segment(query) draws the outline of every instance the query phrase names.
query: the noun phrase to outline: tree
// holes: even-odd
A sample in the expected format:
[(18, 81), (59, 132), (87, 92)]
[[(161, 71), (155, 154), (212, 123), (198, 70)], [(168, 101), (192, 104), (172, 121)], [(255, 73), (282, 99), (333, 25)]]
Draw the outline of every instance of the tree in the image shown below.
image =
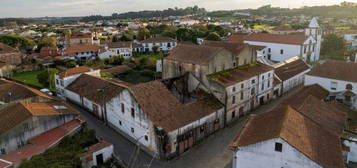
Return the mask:
[(156, 45), (152, 47), (153, 52), (156, 54), (158, 53), (160, 49), (159, 46)]
[(150, 31), (146, 28), (141, 28), (139, 31), (137, 36), (138, 40), (144, 40), (150, 37)]
[(132, 41), (133, 39), (133, 37), (132, 36), (128, 34), (124, 34), (120, 39), (120, 41)]
[(346, 58), (347, 47), (346, 42), (344, 38), (335, 34), (330, 34), (326, 36), (325, 37), (323, 43), (322, 41), (321, 52), (321, 56), (325, 59), (326, 59), (345, 60)]
[(220, 35), (215, 32), (213, 32), (209, 33), (209, 35), (205, 38), (208, 40), (217, 41), (221, 41), (221, 37), (219, 36)]
[(42, 47), (56, 47), (57, 43), (57, 42), (56, 38), (52, 37), (45, 37), (37, 41), (37, 49), (38, 53), (40, 51)]
[(45, 70), (44, 70), (40, 73), (37, 75), (37, 80), (45, 87), (50, 87), (50, 89), (55, 89), (55, 85), (54, 76), (57, 72), (58, 74), (58, 70), (53, 68), (49, 68)]

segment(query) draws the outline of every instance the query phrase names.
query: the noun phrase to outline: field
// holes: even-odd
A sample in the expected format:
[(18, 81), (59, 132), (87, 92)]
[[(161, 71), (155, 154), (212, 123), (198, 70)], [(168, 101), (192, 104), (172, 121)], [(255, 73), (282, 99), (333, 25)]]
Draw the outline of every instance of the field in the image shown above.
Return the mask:
[(15, 73), (12, 77), (12, 79), (25, 83), (30, 85), (35, 86), (42, 88), (44, 87), (43, 84), (39, 83), (38, 78), (37, 80), (37, 75), (41, 73), (42, 71), (43, 70), (39, 70), (35, 71), (27, 72)]

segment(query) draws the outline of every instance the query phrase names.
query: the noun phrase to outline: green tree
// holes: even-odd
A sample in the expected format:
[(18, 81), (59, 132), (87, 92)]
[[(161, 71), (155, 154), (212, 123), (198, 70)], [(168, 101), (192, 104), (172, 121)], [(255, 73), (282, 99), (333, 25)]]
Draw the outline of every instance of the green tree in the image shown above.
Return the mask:
[(322, 43), (321, 50), (321, 54), (322, 58), (326, 59), (345, 60), (346, 58), (347, 47), (346, 42), (344, 38), (335, 34), (328, 34), (330, 35), (326, 35), (323, 42)]
[(213, 32), (209, 33), (209, 35), (205, 38), (208, 40), (217, 41), (221, 41), (221, 38), (219, 34), (215, 32)]
[(38, 53), (40, 51), (42, 47), (56, 47), (57, 45), (57, 41), (55, 37), (44, 37), (37, 41), (37, 49)]
[(132, 41), (133, 40), (133, 36), (129, 34), (124, 34), (120, 39), (120, 41)]
[(49, 87), (49, 89), (55, 89), (55, 85), (54, 76), (57, 72), (58, 74), (58, 70), (53, 68), (47, 68), (37, 75), (37, 78), (40, 83), (45, 87)]
[(150, 33), (149, 29), (145, 28), (141, 28), (139, 31), (137, 36), (138, 40), (142, 40), (146, 39), (150, 37)]

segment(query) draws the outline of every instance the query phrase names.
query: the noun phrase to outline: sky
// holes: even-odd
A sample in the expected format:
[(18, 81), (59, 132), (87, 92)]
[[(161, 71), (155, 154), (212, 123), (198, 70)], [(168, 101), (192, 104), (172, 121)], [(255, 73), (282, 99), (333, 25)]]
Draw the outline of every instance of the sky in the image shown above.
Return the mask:
[[(177, 7), (182, 8), (189, 6), (199, 5), (199, 7), (203, 7), (210, 11), (215, 10), (229, 10), (236, 9), (257, 8), (261, 6), (270, 4), (275, 7), (282, 7), (295, 8), (304, 6), (327, 5), (339, 4), (345, 0), (0, 0), (0, 18), (9, 17), (28, 17), (61, 16), (76, 16), (101, 15), (110, 15), (113, 13), (121, 13), (130, 11), (153, 10), (158, 10)], [(346, 0), (350, 2), (357, 2), (357, 0)]]

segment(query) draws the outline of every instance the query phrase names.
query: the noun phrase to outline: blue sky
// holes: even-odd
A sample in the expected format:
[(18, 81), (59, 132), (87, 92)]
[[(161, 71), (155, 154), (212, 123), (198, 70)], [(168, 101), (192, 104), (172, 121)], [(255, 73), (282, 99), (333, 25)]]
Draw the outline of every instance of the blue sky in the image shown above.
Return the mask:
[[(271, 4), (274, 6), (295, 8), (294, 7), (321, 5), (325, 5), (338, 4), (345, 0), (0, 0), (0, 18), (7, 17), (27, 17), (50, 16), (83, 16), (96, 14), (109, 15), (115, 12), (121, 13), (131, 11), (132, 11), (163, 9), (177, 7), (184, 7), (196, 5), (203, 7), (209, 10), (235, 9), (252, 8), (256, 8), (264, 5)], [(347, 0), (350, 2), (357, 2), (357, 0)]]

